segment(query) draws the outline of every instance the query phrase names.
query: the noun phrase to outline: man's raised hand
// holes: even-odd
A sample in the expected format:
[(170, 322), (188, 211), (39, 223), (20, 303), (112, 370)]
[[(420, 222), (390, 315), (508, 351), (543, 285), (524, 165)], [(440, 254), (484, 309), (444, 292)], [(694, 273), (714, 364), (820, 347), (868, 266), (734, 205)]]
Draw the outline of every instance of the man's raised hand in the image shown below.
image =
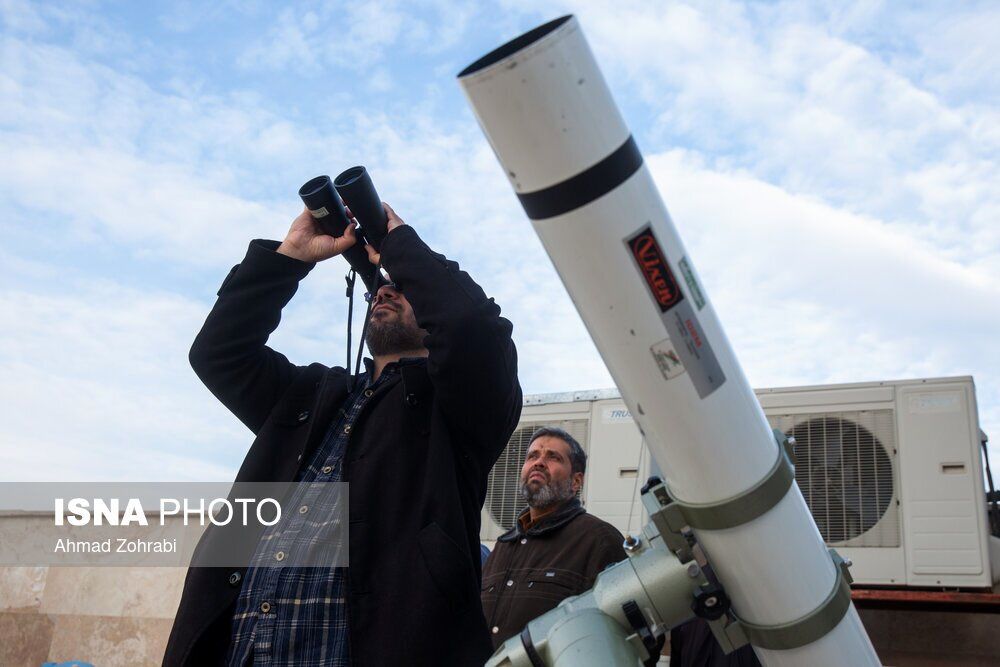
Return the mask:
[[(276, 251), (304, 262), (319, 262), (342, 253), (351, 247), (356, 243), (355, 229), (358, 223), (352, 221), (345, 230), (343, 236), (335, 237), (325, 234), (307, 208), (294, 220), (284, 240)], [(352, 217), (349, 211), (347, 216)]]
[[(385, 211), (387, 215), (387, 235), (397, 228), (406, 224), (386, 202), (382, 202)], [(379, 265), (381, 260), (380, 255), (371, 245), (366, 244), (365, 249), (368, 254), (369, 259), (372, 264)]]

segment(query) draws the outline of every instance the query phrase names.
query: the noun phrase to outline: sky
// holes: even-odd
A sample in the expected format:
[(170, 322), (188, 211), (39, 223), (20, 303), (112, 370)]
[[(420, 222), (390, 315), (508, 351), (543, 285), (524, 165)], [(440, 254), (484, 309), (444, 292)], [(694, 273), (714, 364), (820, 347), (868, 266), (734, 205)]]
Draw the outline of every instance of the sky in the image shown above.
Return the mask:
[[(0, 480), (231, 480), (252, 436), (204, 389), (187, 364), (187, 350), (215, 299), (217, 287), (253, 238), (281, 239), (301, 206), (296, 190), (309, 178), (364, 163), (384, 199), (434, 248), (461, 262), (513, 321), (525, 394), (612, 387), (610, 376), (526, 219), (454, 78), (457, 71), (510, 38), (562, 14), (576, 13), (753, 387), (974, 375), (982, 428), (1000, 444), (1000, 60), (994, 44), (1000, 25), (998, 3), (780, 2), (459, 2), (428, 0), (361, 2), (129, 2), (0, 0), (0, 411)], [(319, 264), (300, 287), (270, 343), (297, 363), (343, 364), (346, 322), (342, 259)]]

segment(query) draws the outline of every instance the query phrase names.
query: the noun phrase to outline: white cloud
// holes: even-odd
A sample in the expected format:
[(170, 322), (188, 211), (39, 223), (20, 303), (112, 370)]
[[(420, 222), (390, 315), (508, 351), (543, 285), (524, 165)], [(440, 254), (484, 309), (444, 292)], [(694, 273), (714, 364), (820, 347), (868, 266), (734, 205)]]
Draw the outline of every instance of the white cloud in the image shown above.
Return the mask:
[(47, 232), (58, 234), (60, 243), (97, 244), (111, 242), (125, 246), (133, 256), (167, 258), (175, 262), (217, 266), (236, 258), (249, 237), (264, 235), (274, 231), (274, 220), (287, 216), (267, 206), (209, 188), (177, 165), (149, 163), (125, 152), (80, 146), (68, 153), (54, 146), (36, 147), (19, 146), (0, 138), (0, 148), (10, 160), (0, 164), (0, 174), (8, 201), (18, 206), (34, 209), (55, 222)]
[[(861, 3), (836, 11), (817, 5), (672, 2), (662, 3), (569, 1), (550, 12), (576, 12), (619, 103), (635, 112), (644, 108), (657, 122), (633, 127), (753, 381), (758, 385), (880, 379), (921, 375), (972, 374), (977, 377), (983, 424), (997, 431), (999, 359), (988, 336), (1000, 323), (1000, 231), (1000, 192), (995, 182), (1000, 152), (1000, 117), (989, 103), (999, 94), (996, 62), (983, 35), (999, 22), (996, 8), (980, 4), (939, 10)], [(525, 16), (538, 16), (531, 3), (507, 2)], [(939, 28), (949, 34), (945, 46), (934, 41)]]
[[(391, 61), (398, 67), (405, 66), (405, 58), (412, 56), (422, 58), (442, 54), (466, 41), (477, 17), (486, 10), (483, 4), (468, 0), (418, 0), (407, 2), (396, 0), (371, 0), (367, 2), (331, 2), (320, 4), (301, 2), (287, 6), (260, 36), (251, 40), (237, 60), (241, 67), (256, 71), (276, 71), (291, 70), (310, 76), (321, 76), (332, 91), (339, 86), (354, 86), (373, 74), (371, 69)], [(500, 21), (514, 29), (512, 20)], [(376, 69), (375, 78), (382, 78), (382, 73)]]
[[(235, 182), (263, 164), (287, 186), (295, 167), (312, 176), (293, 160), (316, 145), (342, 156), (358, 155), (344, 148), (353, 137), (364, 137), (364, 158), (385, 195), (434, 247), (458, 258), (504, 307), (526, 352), (524, 382), (544, 388), (608, 377), (599, 359), (559, 361), (558, 350), (588, 344), (588, 339), (497, 168), (475, 126), (440, 124), (427, 106), (408, 110), (409, 114), (343, 112), (339, 136), (322, 136), (237, 94), (226, 100), (185, 84), (160, 92), (141, 80), (83, 59), (64, 49), (8, 38), (4, 43), (13, 66), (0, 79), (12, 93), (5, 112), (11, 130), (0, 136), (0, 148), (11, 158), (0, 166), (0, 195), (17, 214), (5, 222), (11, 233), (43, 254), (57, 246), (79, 248), (72, 268), (34, 260), (12, 250), (19, 283), (29, 284), (28, 271), (41, 278), (40, 284), (7, 292), (5, 313), (15, 322), (0, 338), (0, 361), (6, 365), (4, 392), (18, 416), (2, 449), (18, 452), (8, 469), (15, 479), (34, 469), (57, 478), (182, 475), (200, 478), (220, 465), (199, 469), (196, 463), (211, 451), (213, 460), (234, 466), (251, 438), (199, 385), (187, 368), (186, 350), (209, 306), (167, 292), (148, 294), (119, 283), (105, 267), (86, 266), (88, 248), (102, 247), (102, 256), (126, 253), (144, 270), (177, 272), (194, 265), (206, 278), (205, 299), (244, 251), (248, 238), (280, 236), (295, 210), (294, 194), (279, 204), (240, 194)], [(288, 309), (273, 343), (297, 362), (344, 363), (343, 261), (335, 260), (314, 270)], [(146, 457), (128, 453), (148, 448), (156, 461), (176, 450), (177, 460), (145, 469)], [(58, 419), (43, 419), (49, 398), (67, 407)], [(52, 221), (43, 235), (33, 240), (31, 221), (40, 216)], [(86, 287), (53, 293), (53, 288), (69, 277)], [(309, 158), (329, 169), (328, 154)], [(55, 100), (42, 94), (49, 86), (61, 91)], [(531, 363), (535, 355), (551, 362)]]
[[(500, 30), (512, 37), (538, 14), (534, 6), (516, 2), (500, 17), (474, 5), (435, 2), (290, 9), (241, 54), (246, 72), (305, 72), (330, 82), (324, 105), (309, 97), (281, 100), (262, 89), (230, 89), (200, 75), (151, 80), (141, 59), (109, 64), (97, 57), (116, 31), (97, 18), (69, 47), (47, 42), (55, 19), (30, 5), (6, 2), (0, 76), (0, 194), (8, 243), (0, 258), (13, 271), (4, 281), (0, 393), (15, 416), (0, 445), (14, 479), (40, 469), (52, 478), (141, 477), (153, 460), (157, 478), (212, 478), (236, 465), (251, 438), (199, 384), (187, 368), (186, 351), (216, 286), (253, 236), (280, 236), (299, 207), (293, 189), (310, 176), (354, 163), (367, 164), (381, 193), (437, 249), (459, 260), (500, 304), (515, 326), (523, 385), (529, 393), (609, 386), (606, 371), (487, 145), (450, 80), (471, 39)], [(989, 337), (1000, 323), (997, 163), (1000, 115), (988, 107), (997, 85), (982, 72), (991, 66), (988, 49), (959, 50), (962, 39), (983, 44), (970, 10), (946, 26), (947, 44), (935, 45), (932, 28), (911, 11), (899, 23), (915, 36), (912, 48), (893, 51), (872, 35), (885, 13), (859, 6), (832, 16), (794, 3), (765, 6), (624, 3), (563, 3), (578, 13), (619, 100), (637, 110), (642, 102), (655, 123), (634, 125), (651, 167), (752, 382), (759, 386), (960, 374), (976, 375), (984, 429), (1000, 434), (1000, 361)], [(273, 343), (297, 362), (344, 363), (343, 262), (334, 260), (315, 269), (292, 301)], [(161, 18), (180, 34), (216, 18), (192, 5)], [(132, 259), (146, 274), (140, 286), (106, 257)], [(416, 53), (438, 74), (421, 78), (409, 60)], [(268, 10), (245, 5), (246, 16), (259, 17)], [(184, 294), (184, 283), (203, 286)]]
[[(869, 13), (858, 21), (852, 21), (843, 26), (846, 35), (860, 39), (885, 53), (893, 68), (901, 71), (952, 104), (971, 105), (983, 111), (990, 109), (995, 113), (1000, 94), (996, 84), (1000, 67), (991, 42), (1000, 29), (1000, 8), (993, 2), (981, 1), (949, 5), (928, 4), (898, 5), (891, 3), (873, 4)], [(890, 27), (889, 36), (883, 34), (884, 27)]]
[(173, 294), (134, 290), (106, 282), (80, 284), (65, 280), (60, 295), (10, 289), (0, 292), (0, 309), (5, 314), (4, 333), (0, 341), (0, 400), (5, 408), (5, 427), (0, 443), (6, 461), (1, 475), (8, 480), (226, 479), (234, 473), (249, 433), (223, 417), (224, 412), (200, 385), (186, 364), (187, 348), (204, 315), (204, 306)]
[(46, 22), (42, 17), (38, 8), (26, 0), (1, 0), (0, 5), (0, 18), (7, 29), (33, 33), (44, 32), (46, 28)]
[(983, 429), (1000, 433), (1000, 354), (991, 341), (1000, 324), (1000, 287), (988, 272), (943, 256), (937, 248), (884, 221), (840, 210), (810, 197), (794, 195), (743, 172), (718, 172), (681, 150), (648, 157), (650, 167), (752, 385), (759, 387), (964, 375), (976, 377)]
[[(298, 156), (309, 155), (312, 146), (324, 146), (336, 152), (344, 139), (323, 137), (259, 106), (253, 98), (237, 92), (227, 99), (188, 89), (187, 94), (158, 91), (134, 76), (91, 62), (63, 48), (0, 36), (4, 65), (0, 80), (5, 102), (0, 109), (0, 149), (7, 158), (0, 165), (0, 195), (9, 206), (47, 216), (52, 222), (47, 231), (69, 241), (120, 244), (129, 253), (197, 265), (222, 265), (233, 262), (249, 237), (279, 235), (297, 211), (293, 188), (279, 210), (267, 198), (273, 178), (305, 180), (315, 172)], [(5, 221), (10, 227), (22, 222), (16, 218)], [(323, 155), (305, 161), (323, 161)]]
[[(721, 170), (736, 165), (792, 192), (819, 197), (840, 208), (877, 217), (932, 240), (952, 257), (996, 270), (1000, 265), (996, 220), (1000, 199), (994, 180), (1000, 166), (1000, 116), (987, 104), (956, 103), (923, 81), (912, 58), (906, 67), (893, 69), (897, 59), (851, 38), (864, 26), (873, 31), (887, 12), (854, 11), (831, 22), (823, 10), (794, 3), (762, 6), (730, 3), (621, 3), (565, 2), (563, 6), (576, 12), (614, 88), (628, 95), (639, 94), (659, 122), (643, 134), (666, 147), (677, 142), (705, 154)], [(930, 37), (937, 25), (931, 16), (902, 11), (907, 27), (924, 18), (917, 31), (923, 68), (956, 73), (960, 60), (956, 51), (930, 47)], [(996, 9), (961, 12), (961, 21), (944, 22), (947, 28), (987, 49), (972, 24), (998, 25)], [(996, 58), (988, 60), (976, 45), (969, 50), (981, 73), (997, 70)], [(1000, 93), (995, 77), (983, 82), (982, 101)]]

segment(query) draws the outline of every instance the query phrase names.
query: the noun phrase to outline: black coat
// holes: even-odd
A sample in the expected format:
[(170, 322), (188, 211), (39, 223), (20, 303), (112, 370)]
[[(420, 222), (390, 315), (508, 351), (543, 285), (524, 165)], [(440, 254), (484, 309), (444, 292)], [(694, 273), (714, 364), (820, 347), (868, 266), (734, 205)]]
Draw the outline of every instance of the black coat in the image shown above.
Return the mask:
[[(419, 325), (427, 331), (428, 360), (380, 386), (355, 424), (344, 462), (344, 481), (349, 482), (349, 634), (353, 665), (481, 665), (492, 651), (479, 599), (480, 564), (479, 529), (487, 476), (520, 418), (521, 398), (510, 322), (500, 316), (500, 309), (456, 264), (431, 251), (408, 225), (393, 229), (382, 244), (382, 263), (411, 303)], [(281, 310), (313, 266), (274, 252), (276, 242), (254, 241), (244, 261), (230, 273), (219, 292), (219, 298), (191, 350), (191, 364), (208, 389), (257, 435), (238, 473), (237, 482), (290, 481), (321, 440), (348, 391), (349, 372), (316, 364), (301, 368), (265, 345), (279, 321)], [(221, 663), (228, 647), (232, 613), (245, 569), (193, 568), (189, 569), (163, 665), (213, 665)], [(227, 536), (214, 525), (207, 530), (199, 549)]]
[(715, 639), (707, 622), (698, 617), (672, 629), (670, 636), (670, 667), (761, 667), (751, 645), (745, 645), (726, 655)]

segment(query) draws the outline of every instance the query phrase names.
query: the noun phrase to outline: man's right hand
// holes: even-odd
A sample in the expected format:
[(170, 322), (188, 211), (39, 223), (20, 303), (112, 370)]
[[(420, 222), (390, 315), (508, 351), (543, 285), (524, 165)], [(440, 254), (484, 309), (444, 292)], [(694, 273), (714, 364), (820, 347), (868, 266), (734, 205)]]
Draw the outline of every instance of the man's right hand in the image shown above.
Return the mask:
[(342, 253), (351, 247), (356, 243), (355, 229), (358, 223), (352, 221), (341, 237), (333, 237), (324, 233), (317, 222), (306, 208), (293, 222), (284, 240), (277, 249), (278, 252), (302, 261), (312, 263), (319, 262)]

